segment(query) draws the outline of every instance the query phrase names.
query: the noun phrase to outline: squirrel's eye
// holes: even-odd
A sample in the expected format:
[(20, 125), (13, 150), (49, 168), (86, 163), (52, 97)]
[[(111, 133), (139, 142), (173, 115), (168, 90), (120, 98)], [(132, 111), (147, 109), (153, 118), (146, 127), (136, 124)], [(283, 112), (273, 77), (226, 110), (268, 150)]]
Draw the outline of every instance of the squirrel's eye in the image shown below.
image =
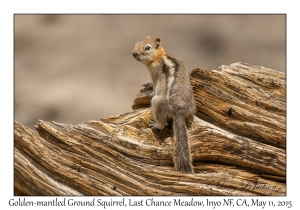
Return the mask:
[(147, 51), (151, 50), (150, 49), (150, 46), (146, 46), (145, 49)]

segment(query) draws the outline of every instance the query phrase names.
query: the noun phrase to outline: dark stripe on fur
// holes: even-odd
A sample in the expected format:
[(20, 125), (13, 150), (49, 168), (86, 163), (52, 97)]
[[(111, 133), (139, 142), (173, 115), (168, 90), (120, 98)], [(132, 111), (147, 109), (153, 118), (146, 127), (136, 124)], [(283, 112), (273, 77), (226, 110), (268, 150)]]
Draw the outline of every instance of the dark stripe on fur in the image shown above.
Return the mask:
[(167, 55), (167, 59), (171, 60), (171, 61), (174, 65), (175, 74), (178, 69), (179, 65), (179, 64), (176, 59), (173, 59), (175, 58), (168, 56), (170, 55)]
[(169, 90), (168, 89), (169, 78), (170, 74), (169, 70), (169, 66), (164, 63), (163, 62), (162, 71), (165, 75), (166, 81), (166, 92), (167, 94)]
[(173, 90), (175, 90), (174, 86), (177, 82), (176, 81), (178, 70), (179, 64), (176, 59), (173, 59), (175, 58), (168, 56), (170, 55), (167, 55), (167, 59), (168, 59), (173, 63), (174, 69), (174, 75), (175, 79), (174, 79), (172, 84), (171, 85), (171, 90), (175, 91)]

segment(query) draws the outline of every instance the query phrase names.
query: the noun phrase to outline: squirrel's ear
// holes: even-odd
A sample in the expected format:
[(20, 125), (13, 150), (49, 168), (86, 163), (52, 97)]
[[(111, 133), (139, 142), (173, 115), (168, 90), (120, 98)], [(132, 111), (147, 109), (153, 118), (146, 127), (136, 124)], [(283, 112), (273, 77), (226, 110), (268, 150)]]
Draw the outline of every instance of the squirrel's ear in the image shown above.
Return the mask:
[(156, 38), (155, 40), (156, 48), (157, 49), (160, 45), (160, 38)]

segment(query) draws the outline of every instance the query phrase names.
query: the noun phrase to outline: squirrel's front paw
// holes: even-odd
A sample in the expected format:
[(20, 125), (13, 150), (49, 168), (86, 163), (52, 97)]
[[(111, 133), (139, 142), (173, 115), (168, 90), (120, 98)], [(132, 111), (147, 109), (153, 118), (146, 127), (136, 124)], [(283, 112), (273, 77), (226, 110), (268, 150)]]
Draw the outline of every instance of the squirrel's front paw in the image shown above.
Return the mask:
[(164, 126), (160, 124), (155, 122), (152, 120), (151, 120), (149, 124), (149, 127), (152, 129), (159, 129), (160, 130), (164, 128)]
[(148, 83), (141, 85), (145, 87), (143, 88), (147, 91), (153, 91), (153, 84), (151, 83)]

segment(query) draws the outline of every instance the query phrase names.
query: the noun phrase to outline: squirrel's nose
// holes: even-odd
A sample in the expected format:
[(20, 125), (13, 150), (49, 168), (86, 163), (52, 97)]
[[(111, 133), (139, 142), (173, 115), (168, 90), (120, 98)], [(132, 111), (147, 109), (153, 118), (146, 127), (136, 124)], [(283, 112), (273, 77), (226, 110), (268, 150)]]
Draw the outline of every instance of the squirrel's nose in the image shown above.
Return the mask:
[(136, 51), (132, 51), (133, 58), (134, 57), (136, 57), (138, 55)]

